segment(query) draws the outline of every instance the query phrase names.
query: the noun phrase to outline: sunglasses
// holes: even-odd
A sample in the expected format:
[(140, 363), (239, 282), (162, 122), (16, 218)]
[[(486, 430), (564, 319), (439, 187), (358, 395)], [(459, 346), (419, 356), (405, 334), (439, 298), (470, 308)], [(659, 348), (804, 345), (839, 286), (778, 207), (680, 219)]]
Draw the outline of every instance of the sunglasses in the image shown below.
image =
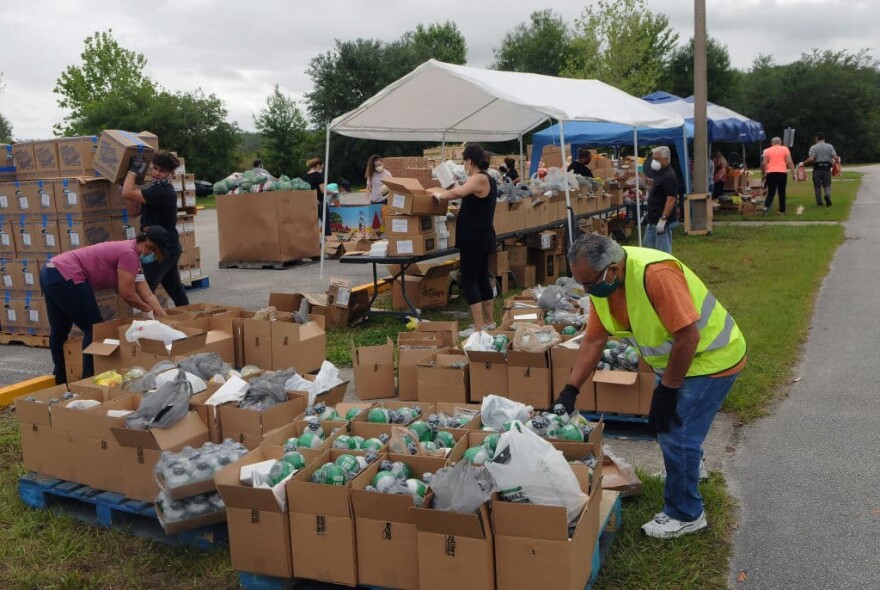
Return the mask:
[(581, 283), (586, 292), (590, 292), (604, 277), (606, 272), (611, 265), (609, 264), (600, 271), (596, 278), (592, 282), (588, 284), (584, 283)]

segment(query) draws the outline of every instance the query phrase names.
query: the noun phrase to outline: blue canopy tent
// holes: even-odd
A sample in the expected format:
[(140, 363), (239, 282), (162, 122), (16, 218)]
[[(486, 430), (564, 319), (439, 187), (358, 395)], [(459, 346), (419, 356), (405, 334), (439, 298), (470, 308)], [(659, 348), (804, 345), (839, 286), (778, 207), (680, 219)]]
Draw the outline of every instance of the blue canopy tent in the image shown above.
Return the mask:
[[(746, 143), (763, 141), (766, 137), (763, 127), (760, 123), (724, 107), (707, 102), (708, 137), (709, 142), (727, 142)], [(694, 115), (694, 97), (682, 98), (663, 91), (658, 91), (641, 97), (645, 100), (659, 107), (682, 116), (689, 124), (693, 125)]]

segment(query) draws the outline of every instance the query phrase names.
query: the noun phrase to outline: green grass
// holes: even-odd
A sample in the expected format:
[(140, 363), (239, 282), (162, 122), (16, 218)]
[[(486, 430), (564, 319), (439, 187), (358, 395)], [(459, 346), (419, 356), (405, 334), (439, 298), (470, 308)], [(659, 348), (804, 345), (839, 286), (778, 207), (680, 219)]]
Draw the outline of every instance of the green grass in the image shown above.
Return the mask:
[(212, 194), (205, 197), (199, 197), (197, 200), (197, 205), (205, 208), (206, 209), (216, 209), (216, 199), (217, 195)]

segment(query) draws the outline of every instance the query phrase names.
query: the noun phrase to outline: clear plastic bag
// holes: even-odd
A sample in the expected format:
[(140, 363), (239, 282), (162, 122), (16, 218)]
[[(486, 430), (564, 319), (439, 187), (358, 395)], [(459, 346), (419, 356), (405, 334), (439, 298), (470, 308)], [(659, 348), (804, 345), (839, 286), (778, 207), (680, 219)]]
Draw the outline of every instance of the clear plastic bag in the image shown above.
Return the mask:
[(480, 411), (482, 424), (490, 427), (496, 430), (501, 430), (504, 424), (509, 421), (518, 420), (523, 422), (529, 419), (531, 411), (529, 406), (497, 395), (490, 394), (484, 397), (482, 402)]
[(161, 323), (157, 320), (147, 320), (143, 321), (135, 320), (126, 331), (125, 337), (128, 342), (136, 342), (141, 338), (163, 341), (167, 345), (174, 341), (186, 338), (186, 333)]
[(474, 466), (465, 461), (460, 461), (453, 467), (445, 467), (438, 470), (431, 480), (430, 486), (434, 494), (434, 509), (470, 513), (476, 510), (489, 499), (495, 488), (495, 484), (488, 470), (483, 466)]
[(189, 401), (193, 394), (193, 389), (184, 371), (180, 370), (175, 378), (161, 386), (153, 392), (143, 396), (141, 403), (137, 410), (126, 418), (126, 427), (130, 429), (165, 428), (171, 427), (187, 414), (189, 410)]
[(513, 349), (516, 351), (531, 352), (539, 353), (548, 350), (553, 346), (561, 341), (559, 333), (551, 326), (542, 326), (535, 324), (525, 323), (521, 323), (516, 329), (513, 342)]
[(462, 347), (466, 351), (478, 351), (482, 352), (494, 350), (492, 346), (493, 342), (493, 337), (484, 331), (477, 331), (470, 335)]

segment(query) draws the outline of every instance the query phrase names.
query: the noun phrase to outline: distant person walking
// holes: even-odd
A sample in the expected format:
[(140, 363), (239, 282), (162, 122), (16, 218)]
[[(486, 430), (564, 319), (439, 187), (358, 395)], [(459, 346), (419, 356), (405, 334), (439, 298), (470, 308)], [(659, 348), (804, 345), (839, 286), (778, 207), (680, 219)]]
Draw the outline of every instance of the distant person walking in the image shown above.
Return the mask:
[(780, 137), (774, 137), (771, 141), (771, 146), (764, 150), (761, 163), (762, 175), (765, 179), (768, 193), (765, 202), (765, 216), (770, 211), (775, 196), (778, 190), (779, 196), (779, 213), (783, 215), (786, 211), (786, 189), (789, 168), (794, 176), (795, 168), (791, 156), (789, 148), (783, 145)]
[(717, 201), (723, 194), (725, 183), (728, 176), (729, 166), (728, 162), (720, 151), (716, 151), (713, 156), (712, 162), (713, 164), (713, 185), (712, 198)]
[(813, 185), (817, 206), (823, 206), (822, 197), (824, 188), (824, 205), (829, 208), (832, 204), (831, 197), (831, 184), (832, 168), (835, 163), (839, 163), (840, 159), (832, 145), (826, 142), (824, 134), (818, 132), (815, 137), (816, 143), (809, 149), (808, 158), (802, 163), (806, 165), (813, 164)]

